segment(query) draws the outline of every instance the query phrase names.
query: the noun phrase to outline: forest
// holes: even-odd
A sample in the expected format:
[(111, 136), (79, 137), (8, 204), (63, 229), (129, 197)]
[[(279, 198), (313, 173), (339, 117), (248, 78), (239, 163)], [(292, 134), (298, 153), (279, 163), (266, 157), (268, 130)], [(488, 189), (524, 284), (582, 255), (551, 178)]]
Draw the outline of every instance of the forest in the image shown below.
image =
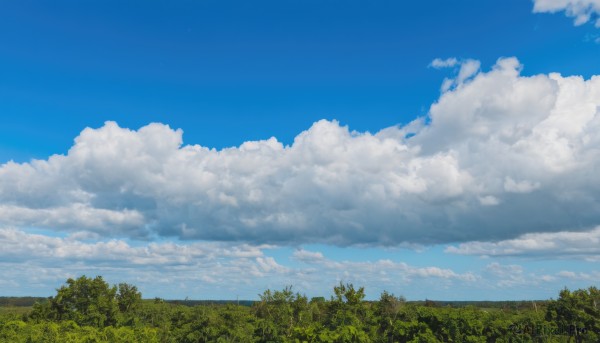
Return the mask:
[[(0, 307), (0, 342), (299, 342), (565, 342), (600, 342), (600, 291), (596, 286), (572, 291), (567, 289), (561, 290), (556, 299), (535, 302), (487, 303), (476, 306), (465, 304), (441, 303), (432, 301), (409, 302), (401, 297), (384, 291), (376, 301), (366, 301), (364, 288), (342, 283), (334, 287), (330, 298), (316, 297), (311, 299), (293, 291), (291, 286), (280, 290), (265, 290), (256, 301), (239, 304), (234, 302), (171, 302), (160, 299), (143, 299), (136, 286), (125, 283), (110, 286), (101, 276), (91, 278), (82, 276), (75, 279), (70, 279), (50, 298), (5, 298)], [(35, 301), (34, 306), (23, 307), (23, 301)]]

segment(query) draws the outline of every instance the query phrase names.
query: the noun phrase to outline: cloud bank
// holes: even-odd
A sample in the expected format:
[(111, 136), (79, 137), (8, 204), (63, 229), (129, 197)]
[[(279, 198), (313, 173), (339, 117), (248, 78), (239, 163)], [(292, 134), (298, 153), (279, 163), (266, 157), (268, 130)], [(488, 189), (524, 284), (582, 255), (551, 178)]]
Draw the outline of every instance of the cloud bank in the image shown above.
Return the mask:
[(147, 239), (155, 237), (175, 237), (185, 240), (241, 241), (250, 243), (363, 245), (434, 244), (455, 242), (508, 240), (533, 232), (583, 231), (600, 224), (600, 180), (594, 171), (600, 169), (600, 114), (600, 78), (563, 77), (557, 73), (521, 76), (521, 66), (515, 58), (500, 59), (490, 71), (482, 72), (474, 61), (464, 62), (452, 84), (431, 107), (427, 118), (420, 118), (407, 125), (387, 128), (375, 133), (353, 131), (335, 121), (322, 120), (298, 135), (289, 147), (272, 138), (221, 150), (183, 144), (183, 132), (155, 122), (134, 131), (107, 121), (103, 127), (83, 129), (68, 153), (26, 163), (9, 162), (0, 166), (0, 224), (20, 228), (35, 227), (63, 232), (89, 232), (108, 237)]
[(316, 252), (300, 249), (293, 254), (293, 258), (306, 264), (317, 267), (320, 273), (326, 272), (329, 273), (335, 272), (342, 273), (342, 277), (338, 277), (343, 280), (343, 276), (357, 278), (365, 283), (370, 279), (377, 279), (390, 282), (392, 278), (402, 278), (406, 283), (415, 278), (433, 278), (445, 280), (458, 280), (468, 282), (475, 282), (479, 278), (471, 272), (459, 274), (450, 269), (445, 269), (433, 266), (427, 267), (417, 267), (411, 266), (403, 262), (395, 262), (388, 259), (383, 259), (372, 262), (336, 261), (327, 258), (320, 252)]
[(511, 256), (558, 257), (580, 259), (586, 260), (591, 262), (596, 261), (600, 261), (600, 227), (597, 227), (592, 230), (584, 232), (531, 233), (518, 237), (518, 238), (496, 242), (471, 242), (463, 243), (458, 246), (449, 246), (445, 252), (466, 255), (493, 256)]
[[(597, 281), (600, 274), (596, 271), (564, 270), (564, 266), (548, 269), (529, 268), (517, 264), (483, 263), (472, 263), (467, 266), (438, 266), (423, 261), (403, 262), (397, 253), (365, 260), (348, 260), (335, 254), (301, 248), (295, 249), (266, 246), (254, 246), (233, 242), (131, 242), (119, 239), (103, 239), (78, 232), (65, 237), (51, 237), (42, 233), (31, 233), (13, 228), (0, 228), (0, 267), (4, 272), (0, 285), (13, 290), (11, 294), (36, 295), (47, 296), (67, 278), (82, 275), (102, 275), (110, 282), (129, 282), (137, 285), (147, 298), (157, 296), (171, 298), (176, 294), (181, 298), (188, 296), (195, 299), (217, 298), (224, 299), (257, 299), (257, 294), (268, 288), (280, 289), (292, 282), (295, 290), (314, 296), (326, 296), (337, 283), (347, 282), (366, 287), (370, 299), (377, 299), (383, 289), (408, 296), (412, 299), (423, 299), (435, 293), (447, 299), (463, 299), (479, 291), (477, 298), (490, 291), (501, 290), (512, 299), (521, 299), (524, 293), (532, 292), (532, 296), (539, 296), (540, 287), (547, 287), (549, 297), (566, 283)], [(366, 252), (359, 248), (351, 248), (358, 257)]]
[[(12, 228), (0, 228), (0, 266), (5, 272), (0, 285), (5, 284), (12, 289), (24, 289), (36, 293), (35, 284), (45, 285), (45, 295), (53, 285), (58, 285), (67, 278), (85, 274), (100, 274), (120, 282), (127, 280), (141, 286), (152, 296), (173, 296), (173, 287), (178, 293), (202, 297), (204, 292), (215, 294), (215, 285), (219, 285), (219, 294), (230, 299), (241, 293), (248, 299), (256, 299), (256, 293), (270, 287), (278, 288), (293, 282), (296, 288), (317, 295), (324, 295), (323, 285), (332, 286), (342, 281), (359, 283), (369, 287), (371, 296), (377, 296), (384, 286), (394, 289), (402, 285), (424, 282), (435, 286), (440, 284), (471, 283), (478, 280), (478, 276), (472, 272), (459, 273), (447, 268), (431, 266), (419, 267), (388, 259), (361, 262), (330, 259), (320, 252), (299, 249), (288, 253), (284, 249), (277, 258), (268, 255), (273, 246), (254, 246), (232, 242), (139, 242), (135, 244), (119, 239), (104, 240), (78, 233), (65, 237), (54, 237)], [(282, 255), (287, 253), (292, 264), (284, 265)]]

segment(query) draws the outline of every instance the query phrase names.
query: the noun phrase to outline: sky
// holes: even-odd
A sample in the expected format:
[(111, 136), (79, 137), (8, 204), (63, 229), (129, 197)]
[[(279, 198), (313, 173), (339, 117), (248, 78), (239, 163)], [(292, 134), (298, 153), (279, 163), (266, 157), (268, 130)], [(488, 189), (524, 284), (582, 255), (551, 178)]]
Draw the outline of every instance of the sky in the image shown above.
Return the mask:
[(600, 4), (599, 0), (411, 1), (299, 0), (272, 1), (1, 1), (0, 5), (0, 296), (50, 296), (70, 277), (102, 275), (108, 283), (128, 282), (138, 287), (145, 298), (190, 299), (256, 299), (265, 289), (282, 289), (288, 285), (308, 296), (329, 296), (339, 282), (365, 287), (367, 299), (377, 299), (384, 290), (411, 300), (512, 300), (556, 298), (561, 288), (586, 288), (600, 283), (600, 177), (600, 75)]

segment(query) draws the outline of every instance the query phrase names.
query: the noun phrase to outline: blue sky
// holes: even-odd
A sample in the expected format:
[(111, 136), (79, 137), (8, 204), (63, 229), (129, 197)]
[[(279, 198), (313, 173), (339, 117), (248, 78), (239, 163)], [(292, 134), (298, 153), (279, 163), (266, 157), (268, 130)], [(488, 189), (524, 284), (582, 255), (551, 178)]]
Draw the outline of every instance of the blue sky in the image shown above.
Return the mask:
[(253, 298), (267, 288), (280, 288), (290, 284), (307, 295), (328, 295), (339, 281), (365, 285), (369, 298), (377, 298), (382, 289), (412, 299), (480, 300), (541, 299), (555, 296), (562, 287), (584, 288), (600, 282), (600, 224), (599, 207), (600, 183), (593, 172), (600, 164), (596, 133), (600, 126), (600, 84), (598, 7), (594, 1), (513, 0), (406, 2), (380, 1), (219, 1), (135, 2), (22, 1), (0, 3), (0, 243), (1, 295), (50, 295), (68, 276), (103, 275), (108, 281), (136, 283), (147, 297), (214, 299)]

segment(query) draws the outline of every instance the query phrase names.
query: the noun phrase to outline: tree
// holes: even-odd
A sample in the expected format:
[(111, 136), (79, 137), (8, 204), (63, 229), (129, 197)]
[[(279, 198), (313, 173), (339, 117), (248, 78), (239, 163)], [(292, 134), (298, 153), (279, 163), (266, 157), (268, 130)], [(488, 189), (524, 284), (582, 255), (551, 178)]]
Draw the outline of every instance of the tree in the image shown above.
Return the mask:
[(400, 310), (406, 301), (404, 297), (397, 297), (385, 291), (381, 295), (379, 301), (375, 305), (375, 314), (378, 320), (379, 328), (379, 333), (385, 337), (387, 337), (388, 342), (394, 342), (394, 323), (398, 318)]
[(334, 294), (329, 304), (327, 325), (334, 333), (338, 337), (354, 337), (352, 341), (369, 341), (369, 334), (366, 333), (372, 328), (371, 323), (370, 309), (363, 300), (365, 296), (364, 287), (356, 289), (351, 283), (345, 284), (341, 283), (334, 287)]
[(266, 290), (260, 297), (260, 301), (254, 304), (253, 309), (255, 314), (260, 320), (257, 326), (257, 334), (261, 337), (261, 341), (271, 341), (283, 337), (289, 338), (293, 332), (293, 328), (299, 324), (307, 322), (309, 318), (308, 307), (308, 302), (306, 296), (292, 292), (292, 286), (288, 286), (281, 291), (276, 291)]
[(548, 305), (546, 313), (546, 321), (555, 322), (559, 330), (564, 331), (580, 340), (584, 337), (590, 340), (597, 339), (597, 332), (600, 332), (600, 292), (595, 286), (588, 289), (580, 289), (572, 292), (565, 288), (559, 294), (559, 298)]
[(122, 313), (128, 313), (134, 310), (140, 304), (142, 297), (136, 286), (131, 285), (126, 283), (120, 283), (118, 286), (118, 290), (116, 295), (116, 299), (118, 304), (119, 310)]
[(137, 317), (137, 311), (140, 306), (142, 297), (136, 286), (131, 285), (126, 283), (120, 283), (117, 288), (116, 299), (117, 305), (120, 313), (119, 320), (120, 325), (130, 326), (134, 326), (139, 319)]
[(118, 303), (115, 298), (117, 291), (117, 286), (110, 287), (100, 275), (94, 278), (89, 278), (84, 275), (76, 279), (69, 278), (64, 286), (61, 286), (57, 291), (57, 295), (50, 298), (48, 304), (34, 307), (32, 318), (42, 318), (56, 320), (73, 320), (79, 325), (86, 326), (103, 327), (117, 324)]
[(338, 286), (334, 287), (334, 295), (331, 300), (330, 307), (331, 305), (330, 311), (334, 316), (333, 323), (338, 325), (357, 324), (365, 322), (367, 309), (363, 301), (365, 296), (364, 287), (357, 289), (350, 283), (344, 285), (341, 281)]

